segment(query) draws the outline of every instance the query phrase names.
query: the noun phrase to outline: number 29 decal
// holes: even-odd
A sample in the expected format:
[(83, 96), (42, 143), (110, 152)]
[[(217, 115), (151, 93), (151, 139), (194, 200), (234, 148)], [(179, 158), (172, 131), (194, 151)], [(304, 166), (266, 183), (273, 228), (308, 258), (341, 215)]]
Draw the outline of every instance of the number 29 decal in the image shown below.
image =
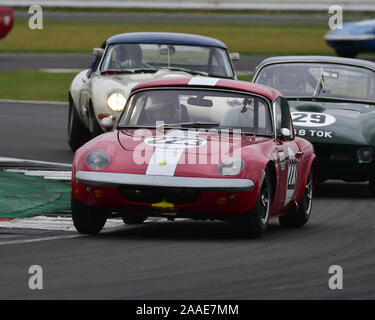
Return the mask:
[(327, 126), (333, 124), (336, 120), (336, 118), (331, 115), (322, 113), (304, 112), (292, 112), (291, 115), (292, 115), (293, 123), (296, 126), (311, 127), (316, 127)]

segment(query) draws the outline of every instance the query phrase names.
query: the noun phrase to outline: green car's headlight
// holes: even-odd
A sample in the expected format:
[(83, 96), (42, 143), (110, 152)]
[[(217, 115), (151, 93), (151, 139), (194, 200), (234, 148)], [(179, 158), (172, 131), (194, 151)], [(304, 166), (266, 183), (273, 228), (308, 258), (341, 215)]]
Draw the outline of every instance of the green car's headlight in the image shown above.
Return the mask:
[(94, 150), (89, 152), (86, 156), (85, 161), (88, 167), (89, 167), (94, 170), (100, 170), (105, 168), (110, 162), (110, 157), (108, 153), (103, 150)]
[(113, 111), (121, 111), (124, 109), (126, 102), (126, 98), (122, 93), (118, 92), (112, 92), (107, 98), (106, 102), (108, 107)]
[(357, 150), (358, 162), (362, 164), (367, 164), (372, 162), (373, 160), (373, 149), (369, 147), (362, 147), (358, 149)]
[(219, 164), (218, 169), (219, 174), (223, 176), (233, 176), (237, 175), (243, 170), (244, 166), (244, 161), (239, 157), (230, 157), (225, 159)]

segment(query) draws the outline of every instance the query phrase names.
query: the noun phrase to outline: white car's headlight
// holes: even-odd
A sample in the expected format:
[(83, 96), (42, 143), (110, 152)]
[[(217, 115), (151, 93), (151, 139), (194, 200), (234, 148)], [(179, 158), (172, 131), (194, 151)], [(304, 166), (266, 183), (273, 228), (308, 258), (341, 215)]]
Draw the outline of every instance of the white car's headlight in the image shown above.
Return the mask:
[(94, 170), (100, 170), (105, 168), (110, 162), (110, 157), (108, 153), (103, 150), (94, 150), (89, 152), (86, 156), (85, 161), (88, 166), (89, 167)]
[(122, 93), (118, 92), (113, 92), (107, 97), (107, 101), (106, 102), (108, 107), (113, 111), (121, 111), (124, 109), (126, 102), (126, 98)]
[(223, 176), (233, 176), (237, 175), (243, 170), (244, 166), (244, 161), (239, 157), (230, 157), (225, 159), (219, 164), (218, 169), (219, 174)]

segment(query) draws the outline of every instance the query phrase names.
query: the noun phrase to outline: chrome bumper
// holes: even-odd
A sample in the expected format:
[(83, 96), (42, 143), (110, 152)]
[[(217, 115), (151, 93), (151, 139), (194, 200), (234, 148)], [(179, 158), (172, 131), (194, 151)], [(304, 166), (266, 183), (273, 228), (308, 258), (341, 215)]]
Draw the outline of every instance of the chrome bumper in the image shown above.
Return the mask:
[(146, 175), (115, 173), (99, 172), (85, 171), (77, 171), (75, 178), (78, 183), (96, 186), (110, 187), (129, 186), (171, 187), (192, 188), (210, 192), (214, 191), (229, 192), (250, 192), (254, 189), (254, 184), (251, 180), (247, 179), (212, 178), (181, 177), (171, 176)]

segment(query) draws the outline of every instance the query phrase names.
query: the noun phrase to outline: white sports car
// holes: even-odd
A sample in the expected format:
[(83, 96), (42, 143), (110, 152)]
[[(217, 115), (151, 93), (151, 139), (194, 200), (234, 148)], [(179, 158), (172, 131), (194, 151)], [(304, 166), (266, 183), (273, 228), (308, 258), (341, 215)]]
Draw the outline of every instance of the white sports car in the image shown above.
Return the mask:
[(147, 80), (173, 77), (200, 76), (207, 76), (220, 78), (237, 79), (234, 70), (231, 60), (239, 59), (239, 54), (229, 54), (225, 44), (216, 39), (196, 35), (172, 33), (164, 33), (148, 32), (146, 33), (128, 33), (116, 35), (105, 41), (101, 48), (95, 48), (93, 52), (96, 57), (90, 68), (79, 73), (74, 79), (70, 87), (69, 96), (68, 143), (74, 151), (92, 138), (115, 127), (132, 88), (136, 85)]

